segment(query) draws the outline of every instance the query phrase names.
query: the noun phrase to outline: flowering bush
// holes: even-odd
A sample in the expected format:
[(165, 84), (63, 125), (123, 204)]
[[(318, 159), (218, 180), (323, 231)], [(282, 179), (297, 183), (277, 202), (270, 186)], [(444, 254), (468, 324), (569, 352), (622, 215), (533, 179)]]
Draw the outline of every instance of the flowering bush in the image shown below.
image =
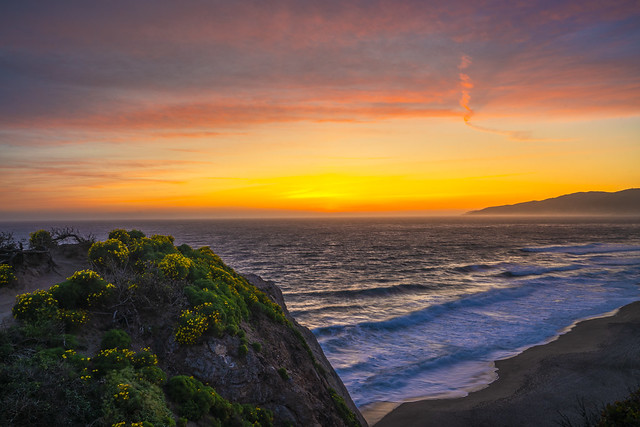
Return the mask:
[(174, 237), (170, 235), (151, 235), (151, 239), (158, 247), (158, 249), (164, 248), (168, 252), (175, 252), (176, 250), (174, 246)]
[(117, 426), (175, 426), (171, 411), (167, 407), (163, 391), (156, 385), (141, 379), (129, 368), (110, 373), (106, 378), (104, 399), (101, 407), (106, 425)]
[(122, 229), (115, 229), (111, 231), (110, 231), (108, 235), (108, 239), (114, 239), (118, 240), (127, 245), (131, 242), (131, 238), (129, 234), (126, 230)]
[(200, 337), (206, 332), (209, 327), (209, 319), (207, 315), (191, 310), (183, 310), (179, 317), (175, 335), (176, 341), (182, 344), (195, 344)]
[(13, 272), (13, 270), (11, 266), (6, 264), (0, 264), (0, 286), (8, 285), (16, 281), (16, 278)]
[(63, 282), (50, 288), (50, 292), (59, 303), (60, 307), (68, 309), (85, 308), (99, 305), (104, 302), (115, 288), (115, 286), (106, 282), (99, 274), (91, 270), (84, 270), (76, 272), (70, 277)]
[(112, 348), (110, 349), (101, 350), (98, 354), (91, 359), (92, 367), (91, 372), (97, 376), (102, 376), (113, 370), (120, 370), (131, 366), (131, 359), (135, 353), (134, 351), (127, 349)]
[(88, 270), (83, 270), (75, 273), (64, 282), (53, 286), (47, 291), (41, 290), (16, 296), (16, 303), (12, 309), (12, 313), (16, 319), (31, 323), (36, 323), (54, 319), (60, 321), (68, 328), (76, 328), (86, 323), (89, 319), (89, 313), (85, 308), (97, 305), (105, 300), (115, 287), (105, 281), (95, 272)]
[(19, 295), (16, 296), (16, 303), (12, 309), (12, 314), (16, 319), (29, 322), (35, 322), (52, 319), (56, 316), (58, 308), (58, 304), (50, 292), (43, 290), (38, 290), (33, 292)]
[(67, 328), (77, 328), (89, 321), (89, 315), (87, 311), (82, 309), (74, 310), (59, 309), (56, 314), (56, 319), (62, 321)]
[(51, 248), (55, 246), (55, 243), (51, 235), (48, 231), (44, 230), (39, 230), (34, 232), (30, 233), (29, 243), (29, 247), (33, 249), (37, 249), (41, 250)]
[(193, 251), (188, 245), (182, 245), (178, 248), (183, 255), (191, 260), (190, 272), (188, 277), (193, 285), (189, 285), (184, 288), (184, 292), (193, 309), (181, 312), (176, 329), (176, 340), (183, 344), (194, 344), (204, 334), (210, 331), (219, 337), (225, 332), (234, 334), (240, 331), (240, 322), (248, 319), (251, 313), (262, 312), (266, 314), (275, 321), (285, 324), (286, 320), (280, 306), (272, 302), (267, 295), (248, 283), (245, 279), (223, 263), (208, 247)]
[(156, 355), (151, 352), (150, 348), (143, 348), (142, 350), (136, 353), (131, 357), (131, 361), (134, 367), (137, 368), (150, 367), (154, 366), (158, 364), (158, 359)]
[(151, 367), (157, 365), (158, 361), (157, 356), (151, 352), (150, 348), (145, 348), (138, 352), (125, 348), (111, 348), (101, 350), (98, 354), (91, 359), (91, 372), (98, 376), (102, 376), (113, 370), (119, 370), (130, 367), (137, 368)]
[(174, 280), (182, 280), (186, 278), (189, 273), (189, 269), (192, 263), (190, 259), (179, 253), (171, 253), (173, 254), (168, 254), (162, 259), (158, 265), (165, 276)]
[(97, 242), (92, 245), (88, 252), (89, 260), (100, 269), (111, 270), (118, 267), (124, 267), (129, 259), (129, 250), (126, 245), (119, 240), (115, 239), (109, 239), (103, 242)]

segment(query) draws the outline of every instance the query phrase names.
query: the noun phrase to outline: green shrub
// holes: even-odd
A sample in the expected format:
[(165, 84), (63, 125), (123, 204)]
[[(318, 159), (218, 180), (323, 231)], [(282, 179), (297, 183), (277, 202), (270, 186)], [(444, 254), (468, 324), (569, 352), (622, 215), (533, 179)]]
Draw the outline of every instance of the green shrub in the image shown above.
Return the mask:
[(161, 236), (155, 235), (150, 238), (146, 238), (141, 232), (142, 237), (133, 238), (134, 229), (128, 234), (132, 239), (130, 245), (130, 260), (139, 267), (141, 265), (146, 261), (158, 262), (163, 259), (165, 255), (178, 252), (173, 243), (173, 236)]
[(179, 252), (183, 255), (187, 257), (192, 258), (194, 257), (194, 250), (187, 244), (183, 244), (177, 247), (177, 248)]
[(151, 352), (149, 348), (145, 348), (138, 352), (133, 351), (125, 348), (107, 348), (99, 351), (98, 354), (91, 359), (91, 371), (98, 376), (102, 376), (113, 370), (121, 370), (127, 368), (133, 368), (140, 369), (157, 365), (158, 359), (156, 355)]
[(254, 351), (259, 352), (262, 350), (262, 344), (258, 342), (254, 342), (250, 344), (254, 350)]
[(200, 248), (195, 252), (197, 252), (196, 256), (200, 259), (204, 260), (211, 266), (225, 267), (225, 265), (221, 258), (216, 254), (212, 251), (210, 247), (205, 246)]
[(158, 265), (160, 269), (166, 277), (175, 280), (184, 280), (189, 273), (189, 269), (191, 265), (191, 260), (179, 253), (172, 253), (166, 255), (159, 263)]
[(196, 421), (208, 414), (215, 418), (207, 420), (207, 425), (238, 426), (248, 425), (273, 426), (273, 415), (270, 411), (250, 405), (233, 404), (220, 396), (210, 387), (206, 386), (192, 377), (180, 375), (172, 377), (168, 382), (166, 389), (168, 397), (178, 405), (178, 412), (181, 417)]
[(23, 335), (29, 339), (37, 343), (41, 346), (59, 346), (61, 345), (59, 325), (51, 318), (42, 318), (38, 320), (31, 322), (30, 321), (24, 322), (20, 325)]
[(6, 363), (0, 363), (0, 426), (56, 426), (89, 425), (100, 417), (100, 398), (97, 384), (80, 380), (72, 373), (72, 368), (58, 355), (57, 360), (55, 353), (59, 353), (61, 349), (54, 349), (47, 351), (34, 352), (34, 348), (19, 350), (20, 344), (14, 343), (16, 357), (7, 358)]
[(234, 323), (232, 323), (227, 326), (226, 331), (229, 335), (233, 336), (238, 335), (239, 330), (240, 332), (239, 326)]
[(61, 340), (64, 347), (68, 349), (74, 349), (79, 347), (80, 343), (76, 335), (70, 334), (65, 334), (61, 335)]
[(101, 342), (101, 349), (105, 350), (115, 348), (126, 349), (130, 347), (131, 343), (131, 339), (130, 335), (126, 332), (120, 329), (111, 329), (103, 334)]
[(133, 229), (128, 232), (130, 239), (140, 239), (145, 237), (145, 235), (142, 231), (134, 229)]
[(107, 282), (97, 273), (91, 270), (82, 270), (76, 272), (70, 277), (63, 282), (50, 288), (50, 291), (61, 307), (66, 309), (87, 308), (93, 306), (97, 306), (106, 301), (115, 288), (115, 286)]
[(241, 321), (249, 318), (249, 311), (246, 303), (240, 294), (226, 284), (221, 282), (217, 282), (207, 279), (201, 279), (196, 282), (196, 286), (188, 286), (184, 288), (185, 295), (194, 308), (189, 312), (200, 314), (207, 318), (207, 326), (201, 331), (211, 330), (216, 336), (220, 336), (225, 332), (231, 335), (235, 335), (242, 332), (239, 326)]
[(210, 320), (216, 321), (216, 318), (211, 319), (207, 316), (197, 311), (187, 310), (183, 310), (178, 320), (175, 336), (176, 341), (182, 344), (195, 344), (198, 340), (208, 329), (210, 324)]
[(17, 280), (15, 274), (14, 276), (13, 270), (11, 266), (6, 264), (0, 264), (0, 287), (3, 286), (9, 285), (13, 283)]
[(240, 357), (243, 357), (247, 355), (248, 353), (248, 349), (247, 345), (243, 344), (241, 344), (238, 349), (238, 353)]
[(15, 318), (22, 321), (33, 323), (37, 323), (51, 320), (56, 316), (58, 308), (58, 304), (50, 292), (42, 290), (38, 290), (33, 292), (19, 295), (16, 296), (16, 303), (12, 309), (12, 313)]
[(242, 405), (234, 404), (236, 411), (240, 413), (243, 420), (249, 423), (249, 425), (265, 426), (265, 427), (273, 425), (273, 416), (272, 412), (259, 407), (255, 407), (247, 404)]
[(135, 368), (149, 367), (154, 366), (158, 364), (158, 359), (156, 355), (148, 348), (144, 348), (136, 353), (131, 357), (131, 362)]
[(128, 349), (111, 348), (102, 350), (91, 359), (91, 372), (97, 376), (103, 376), (112, 371), (116, 371), (132, 367), (131, 359), (135, 353)]
[(192, 397), (202, 385), (200, 382), (191, 377), (183, 375), (177, 375), (170, 379), (167, 384), (167, 393), (170, 398), (177, 403), (183, 403), (191, 399)]
[(600, 419), (596, 425), (598, 427), (632, 426), (636, 426), (640, 425), (640, 389), (631, 394), (628, 398), (623, 401), (617, 401), (612, 404), (607, 404), (604, 410), (602, 411)]
[(139, 378), (143, 379), (149, 382), (160, 386), (166, 383), (166, 374), (159, 367), (155, 366), (144, 366), (138, 370)]
[(126, 230), (122, 229), (115, 229), (111, 231), (110, 231), (108, 235), (108, 239), (115, 239), (120, 241), (126, 245), (130, 244), (131, 238), (129, 234)]
[(62, 357), (65, 353), (65, 349), (61, 347), (55, 347), (53, 348), (46, 348), (39, 351), (34, 355), (33, 361), (38, 364), (41, 368), (45, 369), (49, 369), (54, 365), (61, 363)]
[(168, 253), (173, 253), (177, 251), (174, 245), (174, 237), (169, 235), (152, 235), (151, 240), (154, 244), (156, 246), (156, 250), (161, 252)]
[(39, 230), (34, 232), (30, 233), (29, 243), (29, 247), (33, 249), (42, 250), (50, 249), (56, 245), (49, 231), (43, 230)]
[(106, 425), (112, 425), (120, 423), (150, 423), (155, 426), (175, 426), (171, 411), (167, 407), (164, 394), (161, 389), (156, 385), (140, 379), (131, 368), (111, 372), (106, 378), (104, 398), (102, 406), (103, 415)]
[(353, 412), (349, 409), (344, 400), (333, 388), (329, 388), (329, 393), (340, 416), (348, 427), (360, 427), (361, 425), (356, 416)]
[(215, 392), (211, 387), (205, 386), (199, 381), (191, 377), (183, 375), (179, 375), (171, 378), (167, 384), (167, 393), (170, 398), (179, 405), (178, 411), (179, 415), (197, 421), (210, 411), (211, 407), (215, 402), (214, 396)]
[(207, 302), (213, 302), (214, 294), (206, 292), (206, 289), (201, 289), (195, 286), (189, 285), (184, 287), (184, 293), (187, 299), (192, 306), (195, 306), (203, 304)]
[(291, 377), (290, 376), (285, 367), (280, 367), (277, 371), (281, 378), (286, 381), (290, 380)]
[(56, 315), (56, 319), (60, 321), (64, 324), (66, 328), (71, 329), (76, 329), (88, 322), (89, 318), (89, 314), (86, 310), (80, 309), (72, 310), (62, 309), (58, 309)]
[(111, 270), (124, 267), (129, 259), (129, 250), (126, 245), (119, 240), (115, 239), (109, 239), (103, 242), (95, 242), (90, 248), (88, 254), (90, 261), (99, 268), (107, 270)]

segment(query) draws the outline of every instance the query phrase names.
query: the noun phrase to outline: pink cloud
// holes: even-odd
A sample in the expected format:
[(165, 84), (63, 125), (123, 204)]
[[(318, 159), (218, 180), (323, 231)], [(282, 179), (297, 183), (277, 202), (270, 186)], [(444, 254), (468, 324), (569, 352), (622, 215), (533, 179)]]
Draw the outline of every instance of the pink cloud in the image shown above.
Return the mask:
[(270, 2), (210, 2), (179, 4), (167, 1), (126, 3), (113, 2), (88, 5), (84, 2), (45, 3), (36, 12), (22, 3), (11, 4), (0, 23), (0, 46), (5, 53), (0, 60), (0, 78), (8, 84), (0, 89), (0, 127), (6, 129), (165, 130), (167, 134), (211, 136), (262, 123), (309, 121), (366, 121), (413, 117), (466, 117), (473, 112), (487, 116), (509, 113), (517, 115), (568, 113), (575, 115), (597, 111), (602, 115), (638, 114), (638, 49), (637, 3), (629, 1), (567, 3), (527, 2), (399, 1), (339, 1), (305, 2), (282, 0)]

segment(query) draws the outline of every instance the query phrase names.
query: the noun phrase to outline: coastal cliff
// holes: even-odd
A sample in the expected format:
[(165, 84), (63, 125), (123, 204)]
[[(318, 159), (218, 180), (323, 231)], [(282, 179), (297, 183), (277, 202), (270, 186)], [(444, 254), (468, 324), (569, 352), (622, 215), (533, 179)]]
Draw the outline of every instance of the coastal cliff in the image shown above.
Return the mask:
[(135, 230), (114, 230), (105, 242), (95, 242), (93, 246), (65, 245), (48, 247), (49, 257), (35, 256), (45, 263), (22, 258), (13, 268), (15, 280), (0, 288), (3, 327), (0, 331), (0, 424), (31, 425), (46, 421), (50, 425), (86, 424), (127, 426), (142, 425), (266, 425), (347, 426), (366, 425), (343, 384), (324, 355), (313, 334), (290, 317), (279, 287), (254, 275), (241, 276), (227, 266), (208, 248), (193, 249), (185, 245), (176, 247), (171, 236), (146, 236)]

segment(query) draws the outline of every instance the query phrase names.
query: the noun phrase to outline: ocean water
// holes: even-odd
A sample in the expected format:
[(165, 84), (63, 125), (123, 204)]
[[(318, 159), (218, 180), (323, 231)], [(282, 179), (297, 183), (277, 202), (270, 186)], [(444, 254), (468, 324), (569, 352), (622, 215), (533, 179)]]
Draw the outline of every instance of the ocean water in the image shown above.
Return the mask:
[(110, 228), (136, 228), (150, 234), (172, 234), (178, 244), (186, 243), (195, 247), (208, 245), (238, 272), (254, 273), (281, 286), (289, 309), (299, 322), (313, 330), (327, 356), (349, 390), (357, 406), (374, 402), (463, 395), (496, 379), (492, 361), (516, 354), (531, 346), (551, 340), (578, 320), (599, 316), (640, 298), (640, 221), (599, 219), (555, 220), (464, 218), (432, 219), (346, 219), (77, 222), (73, 224), (47, 223), (0, 223), (0, 231), (11, 231), (19, 240), (35, 229), (69, 225), (104, 240)]

